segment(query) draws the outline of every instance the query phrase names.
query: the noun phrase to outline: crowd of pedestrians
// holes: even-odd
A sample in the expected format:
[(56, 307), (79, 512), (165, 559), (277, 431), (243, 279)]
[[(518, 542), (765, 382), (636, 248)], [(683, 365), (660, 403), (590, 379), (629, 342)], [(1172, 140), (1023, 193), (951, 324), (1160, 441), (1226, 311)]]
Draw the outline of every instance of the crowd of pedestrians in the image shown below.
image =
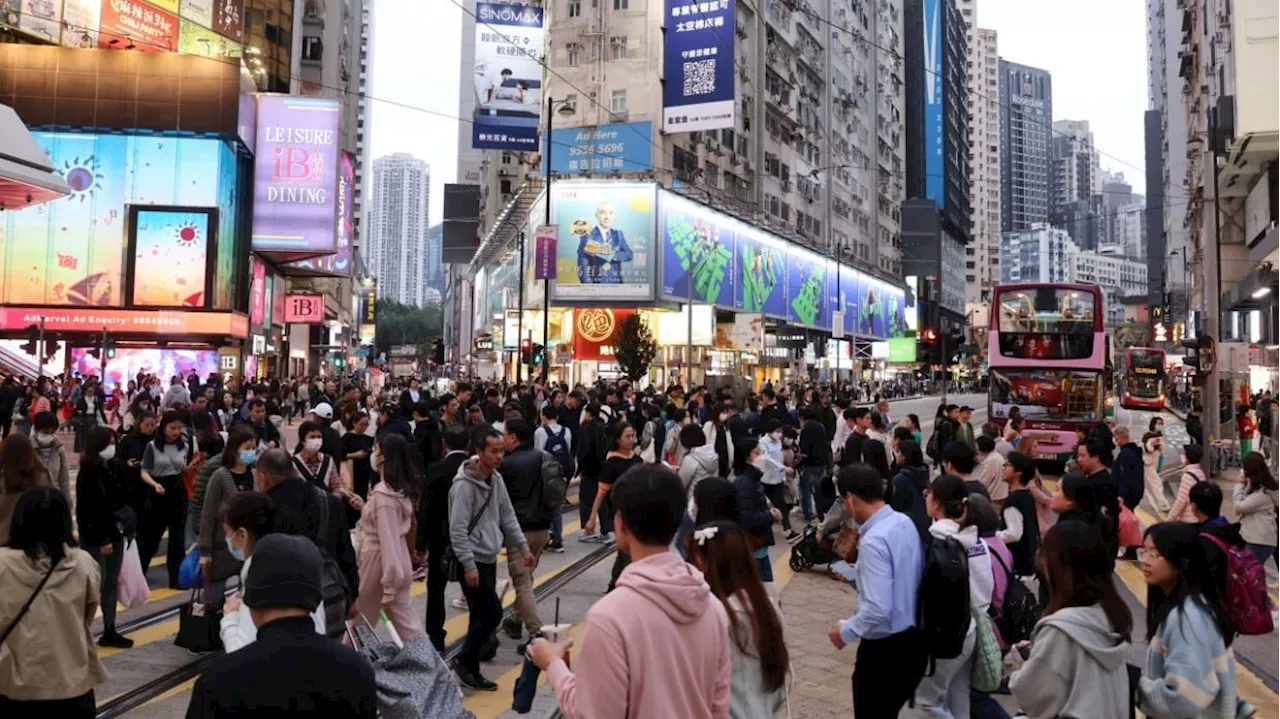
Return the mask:
[[(126, 560), (149, 566), (167, 533), (166, 572), (169, 586), (185, 588), (180, 569), (197, 556), (201, 605), (220, 617), (220, 656), (194, 686), (188, 717), (281, 710), (373, 717), (379, 709), (374, 665), (351, 645), (352, 624), (388, 622), (402, 642), (421, 640), (441, 652), (450, 638), (462, 644), (450, 668), (461, 688), (496, 691), (484, 668), (505, 635), (545, 673), (566, 717), (768, 717), (788, 710), (793, 673), (769, 547), (812, 540), (841, 557), (830, 573), (857, 588), (857, 608), (831, 625), (828, 639), (838, 650), (856, 644), (851, 685), (855, 717), (893, 717), (910, 702), (932, 717), (1008, 718), (996, 695), (1008, 692), (1027, 717), (1124, 717), (1137, 708), (1150, 717), (1247, 717), (1253, 709), (1236, 695), (1232, 641), (1275, 618), (1238, 578), (1275, 555), (1277, 484), (1261, 454), (1249, 454), (1233, 498), (1242, 522), (1231, 526), (1221, 515), (1222, 491), (1193, 468), (1201, 449), (1189, 444), (1168, 520), (1129, 538), (1126, 521), (1144, 497), (1160, 511), (1163, 435), (1155, 421), (1138, 444), (1123, 429), (1085, 433), (1067, 474), (1049, 492), (1020, 419), (974, 426), (971, 407), (942, 404), (927, 438), (916, 415), (893, 416), (893, 405), (867, 387), (767, 386), (746, 396), (704, 387), (636, 388), (625, 382), (578, 386), (449, 383), (435, 392), (418, 381), (378, 389), (336, 380), (224, 384), (217, 378), (141, 376), (105, 396), (93, 379), (73, 381), (79, 468), (73, 492), (51, 383), (31, 387), (29, 428), (0, 442), (0, 709), (15, 717), (50, 708), (68, 716), (88, 716), (104, 674), (90, 627), (102, 607), (100, 646), (127, 648), (131, 642), (115, 630), (116, 591)], [(569, 641), (544, 637), (532, 576), (545, 553), (565, 551), (561, 511), (572, 480), (579, 482), (580, 542), (613, 544), (616, 554), (606, 595), (590, 608), (572, 669)], [(1134, 561), (1148, 584), (1145, 667), (1127, 664), (1136, 625), (1111, 576), (1117, 561)], [(464, 637), (446, 636), (445, 595), (457, 581), (468, 618)], [(501, 559), (516, 599), (510, 618), (502, 622)], [(412, 583), (426, 580), (426, 612), (420, 616), (410, 602)], [(281, 427), (300, 419), (296, 446), (285, 446)]]

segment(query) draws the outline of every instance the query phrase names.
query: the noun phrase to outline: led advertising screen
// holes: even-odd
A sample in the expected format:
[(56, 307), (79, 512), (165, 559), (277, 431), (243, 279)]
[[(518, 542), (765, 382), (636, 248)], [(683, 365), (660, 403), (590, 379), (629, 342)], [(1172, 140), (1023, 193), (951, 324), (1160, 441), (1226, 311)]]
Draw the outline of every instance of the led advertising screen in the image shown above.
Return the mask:
[[(32, 133), (72, 190), (68, 196), (43, 204), (0, 212), (0, 303), (37, 305), (122, 306), (129, 206), (219, 207), (219, 237), (236, 237), (238, 222), (235, 176), (235, 154), (217, 139), (37, 132)], [(213, 307), (227, 310), (235, 282), (231, 242), (219, 255)]]
[(0, 311), (0, 330), (13, 332), (44, 321), (46, 332), (73, 332), (96, 333), (106, 329), (113, 334), (170, 338), (177, 335), (225, 335), (242, 339), (248, 337), (248, 319), (244, 314), (188, 310), (133, 310), (69, 307), (1, 306)]
[(734, 305), (734, 231), (731, 218), (707, 207), (674, 195), (665, 195), (661, 204), (659, 215), (659, 228), (663, 245), (662, 294), (672, 299), (714, 304), (729, 308)]
[(210, 261), (216, 254), (216, 211), (211, 209), (183, 208), (151, 208), (131, 207), (133, 240), (129, 278), (131, 294), (126, 304), (148, 307), (204, 307), (208, 304), (211, 280)]
[[(203, 379), (211, 373), (217, 374), (219, 370), (218, 352), (213, 350), (118, 348), (115, 357), (106, 361), (106, 376), (102, 379), (108, 392), (118, 386), (124, 387), (130, 379), (136, 378), (140, 371), (167, 379), (176, 375), (186, 376), (193, 370)], [(71, 371), (79, 373), (83, 376), (98, 376), (102, 374), (102, 360), (87, 354), (87, 349), (77, 348), (71, 350)]]
[(942, 208), (945, 203), (943, 157), (943, 69), (942, 65), (943, 49), (942, 15), (945, 7), (942, 0), (923, 0), (923, 29), (922, 58), (925, 94), (924, 101), (924, 135), (925, 185), (926, 195)]
[(211, 30), (183, 17), (180, 22), (178, 48), (181, 53), (200, 55), (213, 58), (239, 58), (243, 56), (243, 48), (240, 43), (218, 34)]
[(354, 155), (343, 150), (340, 154), (340, 167), (338, 176), (337, 215), (336, 229), (337, 245), (337, 252), (333, 254), (289, 263), (289, 267), (307, 271), (313, 274), (329, 276), (348, 276), (351, 271), (351, 247), (354, 236), (354, 210), (355, 164)]
[(476, 8), (474, 54), (475, 62), (473, 83), (474, 113), (472, 120), (472, 148), (536, 152), (538, 148), (538, 128), (543, 104), (542, 89), (543, 70), (540, 60), (544, 45), (543, 8), (525, 5), (478, 2)]
[(265, 318), (265, 309), (267, 298), (266, 266), (256, 257), (250, 257), (250, 306), (249, 319), (252, 326), (261, 326)]
[(785, 284), (787, 271), (787, 255), (781, 242), (766, 237), (760, 232), (743, 232), (736, 235), (736, 273), (734, 307), (749, 313), (761, 313), (777, 318), (787, 317)]
[(292, 253), (313, 256), (334, 253), (336, 245), (337, 189), (340, 104), (336, 100), (282, 95), (264, 94), (258, 96), (252, 247), (254, 251)]
[(655, 268), (653, 258), (655, 187), (649, 184), (610, 183), (606, 185), (578, 185), (555, 182), (552, 191), (554, 221), (558, 228), (557, 269), (554, 297), (558, 300), (627, 301), (652, 299)]
[(787, 296), (788, 319), (793, 323), (816, 328), (829, 328), (829, 313), (828, 300), (825, 294), (825, 283), (827, 279), (827, 269), (825, 259), (807, 250), (793, 246), (788, 253)]
[(731, 128), (735, 126), (735, 0), (666, 0), (664, 21), (663, 92), (663, 131), (671, 133)]

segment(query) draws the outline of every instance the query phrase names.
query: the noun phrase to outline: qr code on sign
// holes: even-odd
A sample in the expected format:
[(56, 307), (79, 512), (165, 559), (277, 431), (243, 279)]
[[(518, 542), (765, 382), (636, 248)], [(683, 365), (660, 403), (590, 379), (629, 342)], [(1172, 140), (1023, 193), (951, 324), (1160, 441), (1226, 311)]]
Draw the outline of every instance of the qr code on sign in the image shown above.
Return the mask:
[(715, 83), (716, 57), (697, 61), (684, 63), (683, 69), (684, 75), (683, 96), (693, 96), (707, 94), (715, 92)]

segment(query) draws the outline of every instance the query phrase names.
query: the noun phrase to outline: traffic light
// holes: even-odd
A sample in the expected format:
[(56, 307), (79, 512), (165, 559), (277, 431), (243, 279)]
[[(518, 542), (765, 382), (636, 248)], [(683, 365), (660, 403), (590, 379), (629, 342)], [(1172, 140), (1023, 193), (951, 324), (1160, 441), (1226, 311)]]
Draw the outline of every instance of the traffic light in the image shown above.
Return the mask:
[(33, 356), (37, 356), (38, 350), (38, 345), (41, 334), (40, 326), (33, 324), (26, 327), (27, 342), (22, 345), (22, 350), (28, 354)]
[(937, 340), (938, 335), (937, 331), (931, 328), (926, 328), (928, 329), (923, 330), (922, 337), (925, 342), (933, 342)]
[(1198, 386), (1202, 386), (1206, 378), (1213, 368), (1215, 361), (1215, 351), (1213, 337), (1206, 335), (1200, 335), (1193, 338), (1185, 338), (1180, 342), (1187, 351), (1184, 357), (1184, 364), (1194, 368), (1193, 383)]
[(532, 346), (530, 365), (540, 366), (543, 362), (545, 354), (545, 346), (540, 343), (534, 343)]
[(114, 359), (116, 355), (116, 341), (108, 334), (104, 333), (103, 350), (106, 354), (107, 359)]
[(60, 349), (60, 342), (55, 339), (45, 341), (44, 356), (44, 361), (48, 361), (52, 359)]

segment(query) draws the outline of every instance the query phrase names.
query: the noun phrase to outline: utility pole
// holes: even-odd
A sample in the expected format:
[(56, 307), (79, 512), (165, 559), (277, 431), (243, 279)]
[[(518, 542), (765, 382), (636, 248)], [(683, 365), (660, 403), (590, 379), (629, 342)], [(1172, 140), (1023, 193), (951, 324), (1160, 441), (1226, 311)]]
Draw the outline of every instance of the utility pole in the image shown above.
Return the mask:
[[(516, 361), (516, 385), (521, 384), (523, 373), (523, 323), (525, 276), (525, 254), (526, 234), (524, 230), (520, 232), (517, 280), (518, 302), (517, 342)], [(548, 192), (548, 204), (550, 196)]]
[(44, 376), (43, 371), (45, 363), (46, 346), (45, 339), (45, 319), (42, 317), (39, 324), (38, 357), (38, 368), (37, 379)]
[(99, 348), (100, 358), (100, 380), (105, 386), (106, 378), (106, 369), (108, 356), (108, 330), (104, 325)]
[[(552, 134), (552, 128), (555, 102), (553, 98), (548, 95), (547, 106), (547, 131), (545, 143), (546, 165), (544, 180), (545, 197), (544, 214), (544, 225), (551, 225), (551, 201), (552, 153), (553, 149)], [(543, 282), (544, 297), (543, 306), (543, 352), (541, 370), (544, 386), (549, 380), (549, 326), (550, 304), (550, 277), (544, 277)], [(556, 238), (558, 246), (559, 237), (557, 232)]]

